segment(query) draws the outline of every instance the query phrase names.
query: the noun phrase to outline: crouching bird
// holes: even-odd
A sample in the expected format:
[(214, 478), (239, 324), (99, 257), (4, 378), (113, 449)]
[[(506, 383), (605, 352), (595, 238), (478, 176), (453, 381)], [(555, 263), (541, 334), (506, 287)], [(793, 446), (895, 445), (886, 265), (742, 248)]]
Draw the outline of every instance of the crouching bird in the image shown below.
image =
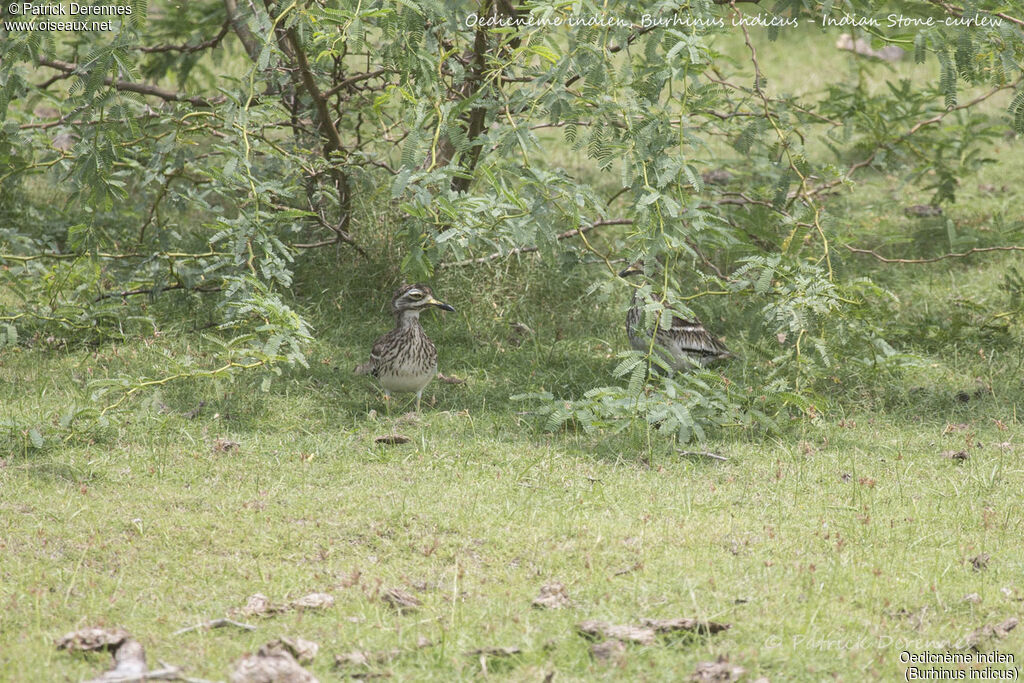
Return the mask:
[(378, 339), (372, 347), (369, 361), (354, 368), (357, 375), (371, 374), (379, 380), (387, 398), (393, 393), (416, 393), (416, 410), (419, 411), (422, 391), (437, 373), (437, 353), (436, 348), (423, 329), (419, 320), (421, 312), (431, 306), (454, 313), (454, 307), (435, 298), (430, 287), (422, 283), (402, 286), (394, 293), (391, 307), (396, 320), (395, 328)]
[[(654, 348), (665, 362), (675, 371), (686, 371), (696, 365), (704, 366), (732, 355), (724, 343), (709, 332), (697, 318), (688, 319), (681, 316), (662, 299), (662, 303), (671, 313), (671, 326), (667, 328), (660, 325), (656, 328)], [(626, 318), (626, 330), (631, 346), (638, 351), (646, 353), (650, 350), (652, 327), (642, 329), (645, 305), (656, 300), (651, 296), (644, 297), (636, 287)], [(619, 273), (620, 277), (627, 278), (644, 272), (644, 261), (638, 261)]]

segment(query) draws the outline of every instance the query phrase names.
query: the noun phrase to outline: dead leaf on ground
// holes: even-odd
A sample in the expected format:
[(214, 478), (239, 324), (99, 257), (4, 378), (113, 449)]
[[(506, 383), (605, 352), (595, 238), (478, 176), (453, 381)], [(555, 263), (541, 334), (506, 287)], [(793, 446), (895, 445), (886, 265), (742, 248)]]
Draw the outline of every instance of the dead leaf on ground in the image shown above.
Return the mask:
[(660, 619), (642, 618), (640, 621), (642, 626), (650, 628), (659, 633), (669, 633), (681, 631), (693, 632), (703, 634), (715, 634), (730, 629), (731, 624), (700, 620), (691, 618)]
[(466, 383), (466, 380), (455, 376), (447, 376), (438, 372), (437, 379), (445, 383), (457, 385)]
[(707, 682), (729, 682), (738, 680), (745, 672), (744, 668), (740, 666), (731, 664), (724, 656), (720, 656), (716, 661), (710, 661), (700, 662), (691, 676), (689, 680)]
[(420, 416), (414, 412), (408, 412), (395, 419), (394, 424), (396, 425), (407, 425), (416, 426), (420, 424)]
[(180, 667), (167, 665), (157, 670), (148, 671), (144, 647), (127, 632), (122, 629), (84, 628), (67, 634), (56, 641), (57, 648), (69, 651), (90, 651), (111, 650), (113, 655), (113, 667), (96, 678), (85, 683), (124, 683), (149, 679), (178, 680), (182, 678)]
[(533, 607), (548, 609), (558, 609), (570, 606), (569, 597), (565, 586), (560, 582), (554, 581), (542, 586), (538, 596), (532, 602)]
[(903, 608), (895, 612), (895, 616), (907, 619), (912, 628), (916, 630), (920, 630), (924, 624), (929, 612), (929, 607), (926, 605), (914, 610), (910, 610)]
[(285, 651), (292, 655), (300, 664), (309, 664), (314, 660), (319, 650), (319, 646), (317, 643), (297, 637), (281, 637), (268, 643), (261, 647), (258, 653), (262, 656), (268, 656), (276, 654), (281, 651)]
[(131, 636), (128, 632), (121, 628), (109, 629), (91, 627), (68, 633), (55, 641), (56, 648), (71, 651), (91, 651), (107, 649), (115, 649)]
[(391, 434), (387, 435), (381, 436), (374, 439), (375, 443), (389, 445), (396, 445), (408, 443), (411, 439), (409, 437), (399, 434)]
[(509, 346), (519, 347), (527, 337), (532, 336), (534, 333), (530, 327), (524, 323), (520, 322), (514, 322), (509, 325), (510, 329), (510, 333), (508, 339)]
[(601, 661), (618, 660), (623, 657), (626, 649), (622, 641), (614, 639), (609, 639), (593, 644), (590, 648), (591, 655), (597, 660)]
[(961, 462), (969, 459), (970, 455), (967, 451), (963, 450), (956, 451), (951, 450), (947, 451), (943, 451), (941, 454), (943, 458)]
[(1007, 587), (1003, 587), (999, 590), (1004, 596), (1007, 599), (1015, 601), (1024, 601), (1024, 597), (1021, 597), (1018, 593), (1016, 588)]
[(383, 601), (401, 613), (413, 611), (419, 607), (422, 603), (418, 598), (403, 590), (396, 588), (391, 588), (384, 591), (381, 597)]
[(586, 637), (612, 639), (650, 645), (655, 639), (655, 631), (651, 628), (626, 625), (615, 625), (604, 621), (594, 620), (589, 620), (577, 624), (577, 630)]
[(416, 647), (420, 649), (431, 647), (433, 646), (432, 641), (428, 638), (420, 634), (417, 639)]
[(979, 644), (990, 638), (1002, 639), (1008, 635), (1008, 633), (1018, 626), (1019, 620), (1013, 616), (998, 624), (988, 624), (972, 632), (965, 638), (964, 645), (969, 648), (979, 650)]
[(369, 666), (371, 659), (369, 653), (360, 651), (352, 651), (352, 652), (335, 655), (335, 667), (358, 666)]
[(212, 449), (214, 453), (224, 453), (233, 452), (239, 450), (241, 445), (239, 442), (224, 438), (218, 438), (213, 441)]
[(277, 613), (284, 610), (279, 606), (271, 604), (268, 597), (260, 593), (256, 593), (249, 597), (245, 606), (241, 609), (241, 613), (246, 616), (258, 616)]
[(931, 205), (912, 205), (904, 208), (904, 214), (909, 217), (914, 217), (923, 218), (940, 216), (943, 214), (941, 206)]
[(241, 610), (241, 614), (248, 616), (267, 616), (281, 613), (296, 609), (307, 609), (326, 608), (334, 605), (334, 597), (326, 593), (312, 593), (286, 604), (275, 604), (270, 602), (269, 598), (260, 592), (249, 597), (247, 603)]
[(361, 651), (353, 651), (346, 653), (335, 655), (334, 661), (335, 667), (368, 667), (375, 664), (385, 664), (400, 656), (402, 654), (400, 650), (394, 648), (393, 650), (377, 652)]
[(318, 592), (309, 594), (291, 602), (290, 607), (297, 609), (319, 609), (328, 608), (334, 605), (335, 599), (333, 596), (327, 593), (320, 593)]
[(517, 655), (521, 652), (521, 648), (517, 647), (502, 647), (490, 646), (467, 651), (466, 655), (477, 656), (505, 657)]
[[(144, 647), (136, 640), (128, 637), (114, 652), (114, 667), (92, 681), (110, 683), (117, 681), (135, 681), (153, 677), (158, 672), (149, 672), (146, 662)], [(165, 673), (164, 678), (170, 677), (177, 678), (180, 671), (175, 666), (161, 671)]]
[(980, 594), (976, 593), (972, 593), (964, 596), (963, 601), (974, 604), (978, 604), (982, 602)]
[(236, 662), (235, 666), (229, 677), (230, 683), (318, 683), (318, 679), (300, 665), (292, 655), (286, 650), (278, 650), (271, 653), (263, 654), (265, 648), (261, 648), (257, 654), (249, 654), (244, 656)]
[(981, 553), (976, 556), (969, 559), (970, 562), (974, 571), (981, 571), (987, 568), (989, 561), (991, 558), (990, 554), (986, 553)]
[(203, 407), (205, 407), (206, 403), (205, 401), (200, 401), (196, 408), (193, 409), (184, 414), (185, 419), (195, 419), (200, 414)]

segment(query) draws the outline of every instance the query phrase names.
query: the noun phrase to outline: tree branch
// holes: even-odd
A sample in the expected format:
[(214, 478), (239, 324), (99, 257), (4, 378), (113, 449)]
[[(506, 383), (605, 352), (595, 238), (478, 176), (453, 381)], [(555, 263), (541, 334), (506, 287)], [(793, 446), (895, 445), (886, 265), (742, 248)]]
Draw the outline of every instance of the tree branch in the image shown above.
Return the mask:
[[(179, 101), (188, 102), (197, 107), (210, 107), (225, 100), (222, 95), (211, 99), (195, 96), (190, 97), (174, 91), (164, 89), (153, 85), (137, 83), (105, 76), (104, 83), (113, 86), (116, 90), (134, 92), (144, 95), (154, 96), (167, 101)], [(38, 64), (61, 71), (68, 75), (81, 74), (87, 73), (77, 64), (49, 58), (40, 58)]]
[(323, 93), (324, 98), (329, 98), (341, 91), (349, 88), (356, 83), (380, 76), (387, 72), (387, 69), (382, 68), (371, 72), (361, 73), (347, 78)]
[(184, 290), (202, 293), (218, 292), (222, 289), (220, 286), (208, 287), (195, 287), (189, 288), (180, 283), (176, 283), (164, 287), (156, 288), (140, 288), (131, 290), (116, 292), (110, 292), (98, 295), (94, 300), (95, 303), (105, 299), (114, 298), (123, 298), (136, 295), (158, 293), (173, 290)]
[[(862, 160), (851, 165), (844, 176), (820, 185), (809, 191), (808, 195), (817, 195), (846, 181), (859, 169), (869, 166), (881, 150), (890, 149), (905, 141), (923, 128), (940, 122), (946, 117), (954, 112), (972, 107), (977, 104), (988, 99), (1003, 90), (1015, 88), (1024, 81), (1024, 75), (1011, 83), (997, 86), (970, 101), (945, 110), (938, 114), (927, 119), (922, 120), (913, 125), (909, 130), (891, 141), (879, 143), (871, 153)], [(794, 195), (792, 194), (787, 198), (792, 199)]]
[(239, 15), (236, 0), (224, 0), (224, 5), (228, 20), (243, 46), (250, 59), (254, 62), (258, 62), (260, 50), (257, 40), (249, 29), (243, 17)]
[(187, 54), (199, 51), (217, 46), (226, 35), (231, 25), (230, 19), (225, 21), (217, 35), (210, 39), (201, 43), (193, 45), (186, 44), (178, 45), (160, 45), (151, 47), (143, 46), (138, 46), (137, 49), (144, 53), (157, 53), (177, 51)]
[[(458, 267), (489, 262), (505, 256), (511, 256), (524, 253), (530, 253), (539, 251), (539, 247), (535, 246), (515, 247), (507, 253), (496, 252), (486, 256), (449, 263), (442, 263), (437, 267)], [(630, 219), (619, 218), (613, 219), (599, 220), (585, 226), (560, 233), (556, 236), (557, 241), (586, 233), (598, 227), (610, 225), (631, 225), (634, 221)]]
[[(957, 16), (962, 16), (964, 9), (960, 7), (941, 0), (927, 0), (932, 4), (940, 7), (950, 14)], [(1024, 28), (1024, 20), (1011, 16), (1002, 12), (989, 12), (994, 15)]]

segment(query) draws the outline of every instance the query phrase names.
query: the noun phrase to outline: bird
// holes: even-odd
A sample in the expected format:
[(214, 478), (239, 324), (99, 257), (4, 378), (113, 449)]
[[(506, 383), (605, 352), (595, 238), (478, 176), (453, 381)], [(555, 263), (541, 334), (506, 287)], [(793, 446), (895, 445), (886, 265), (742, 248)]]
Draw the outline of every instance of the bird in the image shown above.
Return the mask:
[(402, 286), (395, 291), (390, 305), (396, 321), (394, 329), (377, 339), (372, 348), (369, 360), (355, 367), (355, 375), (371, 374), (378, 379), (388, 400), (392, 392), (416, 394), (416, 409), (419, 413), (422, 391), (437, 373), (437, 349), (427, 336), (420, 323), (420, 313), (427, 308), (435, 307), (445, 311), (454, 312), (456, 308), (435, 298), (429, 286), (417, 283)]
[[(675, 371), (686, 371), (697, 365), (703, 367), (732, 355), (724, 343), (708, 331), (697, 318), (688, 319), (681, 316), (662, 298), (661, 303), (672, 312), (670, 327), (657, 326), (655, 338), (655, 348), (663, 360)], [(642, 329), (646, 301), (656, 300), (651, 296), (644, 297), (636, 287), (626, 318), (626, 328), (631, 347), (646, 354), (651, 348), (651, 329)], [(640, 260), (618, 273), (620, 277), (627, 278), (644, 272), (644, 261)]]

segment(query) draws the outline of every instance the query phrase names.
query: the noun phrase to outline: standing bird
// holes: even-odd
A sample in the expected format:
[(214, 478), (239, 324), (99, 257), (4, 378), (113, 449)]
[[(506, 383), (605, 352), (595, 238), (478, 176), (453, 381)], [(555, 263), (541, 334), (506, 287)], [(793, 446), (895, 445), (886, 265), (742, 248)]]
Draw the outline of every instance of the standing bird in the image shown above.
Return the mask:
[[(672, 314), (670, 328), (657, 327), (654, 345), (659, 354), (674, 371), (683, 371), (691, 369), (695, 365), (705, 366), (717, 360), (723, 359), (732, 355), (723, 342), (708, 332), (699, 320), (680, 317), (671, 307), (665, 304)], [(635, 288), (631, 305), (626, 318), (626, 329), (631, 345), (635, 350), (646, 353), (650, 350), (651, 340), (651, 329), (642, 330), (645, 302), (640, 290)], [(642, 260), (637, 262), (620, 272), (619, 276), (625, 278), (645, 272)], [(647, 296), (648, 301), (654, 301), (653, 297)]]
[(395, 328), (378, 339), (372, 348), (369, 361), (356, 367), (355, 375), (371, 374), (379, 380), (388, 399), (392, 392), (416, 392), (416, 410), (419, 411), (422, 391), (437, 373), (437, 350), (419, 323), (420, 312), (429, 307), (436, 307), (446, 311), (455, 312), (453, 307), (434, 298), (432, 290), (423, 283), (401, 286), (394, 294), (392, 300), (392, 310), (396, 319)]

